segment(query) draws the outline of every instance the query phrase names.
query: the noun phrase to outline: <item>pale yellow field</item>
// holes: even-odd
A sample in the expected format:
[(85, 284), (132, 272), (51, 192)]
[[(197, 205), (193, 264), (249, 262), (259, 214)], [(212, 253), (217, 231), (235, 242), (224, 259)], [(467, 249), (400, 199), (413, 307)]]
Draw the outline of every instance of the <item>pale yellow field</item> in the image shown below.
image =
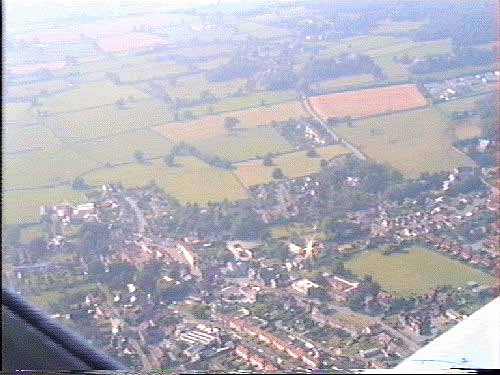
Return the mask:
[(237, 164), (237, 169), (235, 173), (245, 186), (249, 187), (251, 186), (269, 183), (275, 181), (272, 176), (273, 169), (277, 167), (281, 168), (287, 178), (295, 178), (305, 176), (319, 172), (321, 168), (320, 163), (321, 159), (331, 160), (339, 156), (345, 155), (351, 152), (343, 146), (339, 145), (320, 147), (316, 149), (320, 157), (311, 158), (306, 155), (306, 151), (302, 151), (285, 154), (273, 158), (274, 166), (264, 166), (262, 160), (259, 159), (247, 161)]

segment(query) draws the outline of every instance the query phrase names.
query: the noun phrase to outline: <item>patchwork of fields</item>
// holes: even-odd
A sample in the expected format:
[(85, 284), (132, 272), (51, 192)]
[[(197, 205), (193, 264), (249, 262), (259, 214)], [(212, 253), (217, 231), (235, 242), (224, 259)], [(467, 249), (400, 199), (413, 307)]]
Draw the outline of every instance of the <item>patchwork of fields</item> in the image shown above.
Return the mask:
[(357, 255), (346, 264), (346, 268), (361, 277), (368, 274), (373, 276), (373, 280), (380, 284), (383, 289), (397, 296), (406, 297), (422, 295), (431, 292), (433, 288), (449, 285), (456, 287), (466, 286), (469, 281), (473, 281), (483, 285), (493, 286), (497, 284), (497, 280), (493, 277), (471, 267), (424, 248), (410, 248), (407, 254), (384, 255), (379, 251), (373, 251)]
[[(122, 182), (126, 185), (144, 184), (154, 180), (181, 201), (202, 203), (223, 199), (243, 199), (247, 197), (246, 188), (271, 181), (274, 167), (280, 167), (288, 179), (319, 172), (321, 159), (332, 159), (350, 152), (340, 145), (318, 148), (319, 158), (310, 158), (290, 144), (274, 125), (284, 121), (310, 117), (294, 90), (265, 91), (266, 82), (253, 82), (254, 77), (237, 78), (220, 82), (209, 81), (207, 73), (230, 61), (232, 50), (222, 41), (232, 38), (242, 43), (251, 38), (255, 40), (285, 42), (293, 33), (272, 25), (267, 19), (251, 18), (235, 27), (226, 27), (225, 36), (214, 30), (197, 30), (198, 15), (159, 15), (153, 19), (137, 16), (124, 20), (114, 19), (107, 23), (86, 24), (80, 31), (38, 30), (16, 37), (23, 47), (19, 62), (9, 60), (8, 71), (10, 79), (3, 111), (6, 136), (4, 182), (8, 195), (22, 194), (31, 214), (18, 216), (30, 220), (37, 218), (32, 210), (37, 199), (25, 199), (34, 190), (39, 197), (48, 196), (51, 185), (50, 199), (82, 196), (68, 189), (75, 177), (83, 174), (87, 182), (97, 184), (105, 181)], [(386, 82), (366, 73), (316, 82), (311, 89), (319, 95), (310, 99), (313, 107), (322, 118), (357, 119), (351, 126), (340, 124), (334, 130), (372, 159), (391, 165), (409, 176), (473, 164), (470, 159), (453, 148), (452, 142), (481, 135), (478, 125), (475, 121), (449, 123), (445, 117), (451, 111), (472, 106), (467, 100), (439, 105), (440, 114), (434, 109), (415, 110), (428, 104), (414, 84), (377, 88), (367, 88), (389, 82), (409, 82), (413, 79), (407, 66), (397, 60), (405, 55), (418, 58), (451, 51), (450, 39), (415, 43), (402, 32), (422, 27), (419, 23), (382, 21), (372, 34), (337, 40), (306, 41), (305, 45), (318, 46), (318, 58), (336, 57), (344, 53), (364, 53), (372, 57), (387, 76)], [(235, 164), (233, 172), (215, 168), (198, 159), (181, 157), (177, 167), (166, 167), (162, 160), (179, 141), (191, 144), (206, 155), (221, 157)], [(292, 67), (298, 74), (311, 57), (304, 53), (294, 57)], [(197, 34), (192, 49), (177, 45), (187, 31)], [(227, 129), (223, 123), (228, 116), (238, 119), (239, 123), (234, 130)], [(270, 153), (275, 154), (273, 167), (263, 166), (261, 158)], [(136, 161), (135, 151), (143, 153), (146, 164)], [(455, 73), (449, 71), (436, 74), (444, 76)], [(40, 80), (34, 73), (47, 75)]]

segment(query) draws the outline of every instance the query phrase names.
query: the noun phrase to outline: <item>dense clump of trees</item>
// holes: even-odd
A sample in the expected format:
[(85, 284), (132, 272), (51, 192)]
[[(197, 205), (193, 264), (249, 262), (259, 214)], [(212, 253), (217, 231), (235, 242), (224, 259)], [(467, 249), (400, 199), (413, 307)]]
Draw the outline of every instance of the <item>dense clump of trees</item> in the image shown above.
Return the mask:
[(164, 157), (164, 161), (166, 165), (170, 167), (175, 165), (175, 158), (178, 156), (193, 156), (198, 158), (202, 160), (208, 164), (215, 167), (224, 169), (229, 170), (234, 168), (231, 162), (218, 156), (214, 156), (203, 153), (194, 146), (186, 143), (182, 142), (173, 147), (171, 152)]
[(302, 78), (309, 82), (313, 82), (325, 79), (332, 79), (344, 76), (354, 75), (366, 73), (372, 74), (376, 77), (383, 77), (383, 73), (381, 69), (370, 56), (359, 54), (344, 54), (338, 57), (329, 59), (322, 59), (314, 60), (306, 64), (302, 72)]
[(227, 64), (222, 65), (211, 71), (207, 75), (208, 80), (214, 82), (227, 81), (240, 78), (247, 78), (251, 77), (258, 72), (261, 68), (261, 64), (257, 60), (251, 59), (247, 57), (240, 54), (235, 54)]
[(494, 63), (496, 59), (495, 55), (492, 51), (469, 47), (454, 48), (454, 53), (450, 54), (441, 54), (429, 56), (424, 59), (414, 63), (410, 67), (411, 71), (416, 74), (423, 74), (444, 71), (467, 66), (482, 65), (488, 65)]

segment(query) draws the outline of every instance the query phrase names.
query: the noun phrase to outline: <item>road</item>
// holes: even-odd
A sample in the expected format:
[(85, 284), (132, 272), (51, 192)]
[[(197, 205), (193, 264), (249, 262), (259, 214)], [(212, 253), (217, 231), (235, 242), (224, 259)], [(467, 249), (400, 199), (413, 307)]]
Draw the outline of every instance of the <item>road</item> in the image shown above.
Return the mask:
[(302, 102), (305, 109), (310, 115), (320, 123), (323, 127), (333, 138), (337, 142), (339, 142), (350, 150), (351, 150), (353, 154), (357, 157), (362, 160), (366, 160), (366, 157), (361, 151), (351, 144), (337, 135), (327, 124), (316, 112), (311, 106), (309, 98), (305, 95), (301, 93)]
[(143, 234), (145, 230), (146, 225), (146, 221), (143, 214), (141, 210), (138, 206), (136, 201), (130, 197), (126, 196), (125, 199), (131, 206), (135, 213), (137, 219), (138, 227), (138, 233)]

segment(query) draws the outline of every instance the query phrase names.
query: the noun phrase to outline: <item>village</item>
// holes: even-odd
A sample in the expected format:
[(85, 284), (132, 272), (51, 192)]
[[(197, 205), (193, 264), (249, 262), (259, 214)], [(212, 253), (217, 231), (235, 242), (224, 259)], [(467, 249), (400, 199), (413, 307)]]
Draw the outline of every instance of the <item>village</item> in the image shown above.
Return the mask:
[[(398, 253), (416, 242), (437, 253), (492, 274), (499, 271), (498, 255), (496, 239), (500, 231), (498, 224), (493, 218), (498, 209), (498, 193), (491, 189), (450, 196), (446, 191), (473, 172), (456, 170), (441, 182), (441, 187), (401, 206), (394, 202), (385, 201), (369, 209), (351, 212), (347, 215), (351, 224), (359, 226), (359, 234), (341, 244), (308, 236), (280, 242), (270, 241), (279, 257), (268, 258), (261, 254), (267, 240), (223, 239), (217, 233), (179, 238), (166, 237), (161, 224), (179, 209), (154, 186), (138, 190), (129, 190), (113, 185), (103, 185), (93, 202), (75, 206), (65, 205), (42, 207), (40, 213), (51, 235), (45, 250), (64, 259), (60, 261), (30, 263), (29, 254), (11, 269), (22, 290), (30, 285), (66, 280), (83, 282), (98, 281), (89, 293), (79, 293), (52, 317), (71, 321), (117, 356), (132, 365), (150, 369), (172, 367), (187, 370), (207, 366), (209, 370), (223, 369), (231, 362), (239, 368), (272, 371), (288, 368), (303, 370), (309, 368), (387, 368), (466, 316), (478, 306), (495, 295), (496, 289), (476, 282), (459, 289), (444, 285), (416, 298), (401, 298), (384, 290), (371, 278), (362, 278), (346, 271), (343, 266), (323, 267), (322, 255), (328, 254), (344, 261), (355, 255), (375, 248), (385, 248), (387, 253)], [(306, 200), (319, 190), (319, 178), (307, 177), (265, 187), (268, 194), (272, 186), (279, 199), (256, 190), (255, 210), (268, 225), (299, 215), (307, 206)], [(81, 254), (73, 226), (88, 226), (91, 253)], [(359, 177), (348, 176), (343, 183), (346, 189), (357, 189)], [(98, 236), (102, 236), (108, 230), (108, 242), (100, 247)], [(198, 208), (194, 212), (202, 216), (206, 209)], [(190, 234), (202, 233), (191, 227)], [(318, 271), (330, 268), (333, 272)]]

